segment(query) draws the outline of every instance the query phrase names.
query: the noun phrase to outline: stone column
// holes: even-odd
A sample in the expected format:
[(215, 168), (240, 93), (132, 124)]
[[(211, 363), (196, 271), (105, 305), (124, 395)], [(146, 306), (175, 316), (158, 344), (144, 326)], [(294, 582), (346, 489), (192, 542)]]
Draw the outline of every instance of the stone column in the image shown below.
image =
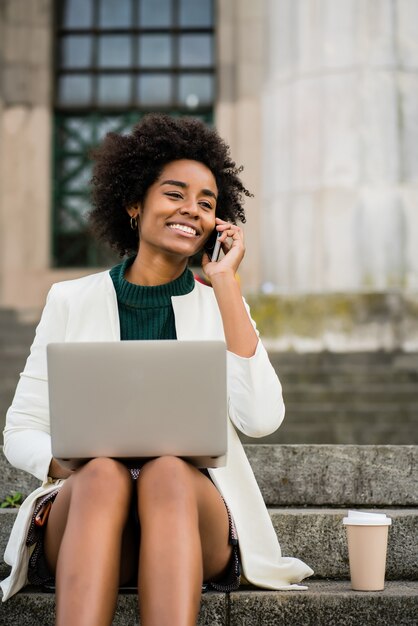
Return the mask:
[(50, 268), (52, 159), (51, 151), (52, 137), (52, 74), (53, 0), (0, 0), (0, 306), (26, 311), (33, 309), (36, 316), (44, 303), (45, 296), (52, 282), (66, 278), (71, 278), (86, 272), (74, 270), (54, 270)]
[(0, 304), (4, 306), (15, 306), (26, 296), (30, 302), (34, 275), (47, 269), (49, 248), (50, 194), (51, 95), (50, 80), (51, 52), (51, 0), (1, 0), (2, 34), (1, 43), (2, 53), (1, 63), (2, 77), (0, 125), (1, 142), (0, 151), (0, 196), (1, 236), (0, 252), (1, 281)]
[(418, 283), (418, 1), (409, 0), (268, 0), (265, 26), (267, 40), (263, 100), (263, 201), (262, 226), (263, 278), (272, 290), (283, 293), (387, 291), (393, 289), (417, 290)]

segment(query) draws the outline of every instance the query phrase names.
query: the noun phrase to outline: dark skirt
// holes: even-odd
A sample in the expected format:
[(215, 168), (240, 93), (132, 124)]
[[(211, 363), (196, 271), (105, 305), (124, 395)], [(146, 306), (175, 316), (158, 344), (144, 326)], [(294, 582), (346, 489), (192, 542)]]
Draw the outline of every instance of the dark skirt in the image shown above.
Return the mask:
[[(43, 525), (39, 525), (39, 517), (47, 517), (48, 513), (48, 505), (53, 503), (59, 491), (59, 488), (38, 499), (34, 511), (28, 533), (26, 543), (27, 547), (33, 547), (29, 562), (28, 573), (28, 579), (30, 584), (50, 587), (55, 585), (55, 580), (53, 575), (50, 571), (47, 564), (44, 552), (44, 535), (46, 524), (45, 518)], [(234, 522), (227, 504), (224, 501), (227, 512), (229, 523), (229, 543), (232, 547), (232, 552), (229, 566), (225, 575), (220, 580), (203, 582), (202, 592), (212, 589), (223, 592), (228, 592), (238, 590), (240, 583), (241, 571), (238, 538)], [(134, 480), (138, 478), (140, 472), (140, 468), (131, 469), (131, 473)], [(205, 470), (201, 471), (210, 479), (209, 473)]]

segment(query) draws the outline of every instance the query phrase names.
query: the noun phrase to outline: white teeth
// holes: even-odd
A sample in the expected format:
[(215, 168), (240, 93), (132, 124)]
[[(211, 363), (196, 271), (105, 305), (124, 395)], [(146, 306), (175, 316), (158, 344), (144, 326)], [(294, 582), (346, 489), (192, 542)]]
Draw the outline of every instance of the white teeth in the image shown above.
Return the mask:
[(190, 234), (196, 235), (196, 231), (192, 228), (181, 224), (170, 224), (169, 227), (173, 229), (178, 229)]

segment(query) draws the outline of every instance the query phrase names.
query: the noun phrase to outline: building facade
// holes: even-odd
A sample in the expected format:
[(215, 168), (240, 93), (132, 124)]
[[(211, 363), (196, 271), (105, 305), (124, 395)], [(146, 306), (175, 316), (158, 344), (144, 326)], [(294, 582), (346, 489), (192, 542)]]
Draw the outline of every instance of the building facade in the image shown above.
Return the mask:
[(85, 192), (90, 170), (86, 150), (108, 130), (126, 130), (145, 110), (168, 110), (174, 114), (195, 114), (215, 124), (230, 145), (234, 160), (244, 166), (243, 179), (255, 197), (247, 201), (247, 253), (240, 272), (243, 289), (250, 297), (263, 330), (283, 349), (368, 349), (418, 346), (416, 322), (418, 275), (418, 3), (413, 0), (130, 0), (0, 0), (0, 307), (38, 314), (52, 282), (79, 276), (107, 265), (112, 259), (86, 241), (81, 227), (88, 200)]

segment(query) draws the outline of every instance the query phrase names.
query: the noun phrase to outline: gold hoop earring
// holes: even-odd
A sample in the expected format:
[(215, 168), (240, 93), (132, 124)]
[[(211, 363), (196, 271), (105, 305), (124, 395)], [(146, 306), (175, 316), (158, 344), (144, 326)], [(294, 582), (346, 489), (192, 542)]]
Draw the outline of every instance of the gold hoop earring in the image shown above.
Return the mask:
[(131, 216), (130, 221), (130, 226), (132, 230), (137, 230), (138, 228), (138, 218), (135, 216)]

